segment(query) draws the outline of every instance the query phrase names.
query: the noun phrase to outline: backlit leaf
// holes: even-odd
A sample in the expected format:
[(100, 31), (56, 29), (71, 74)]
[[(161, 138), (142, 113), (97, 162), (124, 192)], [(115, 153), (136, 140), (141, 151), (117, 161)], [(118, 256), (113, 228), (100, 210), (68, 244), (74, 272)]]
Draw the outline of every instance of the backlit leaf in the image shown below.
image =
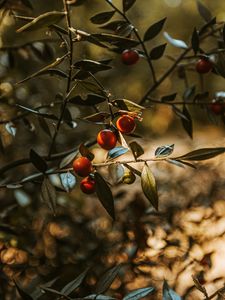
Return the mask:
[(118, 274), (120, 270), (121, 266), (122, 265), (117, 265), (107, 271), (100, 279), (97, 284), (96, 288), (96, 292), (99, 294), (106, 292), (113, 282)]
[(72, 174), (69, 172), (65, 173), (61, 173), (60, 175), (60, 179), (63, 187), (67, 192), (69, 192), (73, 189), (76, 184), (76, 177)]
[(143, 288), (137, 289), (132, 291), (123, 298), (122, 300), (138, 300), (143, 298), (151, 294), (155, 291), (155, 288), (151, 287), (146, 287), (148, 288)]
[(171, 155), (174, 149), (174, 144), (169, 144), (171, 145), (165, 145), (157, 148), (155, 152), (155, 156), (158, 158), (161, 157), (165, 157), (170, 155), (170, 153)]
[(109, 149), (108, 156), (112, 159), (114, 159), (128, 152), (129, 150), (128, 148), (120, 147), (116, 147), (114, 148), (110, 150)]
[(165, 279), (163, 286), (163, 299), (161, 300), (182, 300), (182, 299), (176, 292), (171, 289)]
[(111, 217), (113, 219), (115, 219), (114, 202), (113, 196), (110, 188), (102, 176), (97, 172), (96, 173), (95, 171), (94, 176), (96, 183), (96, 193), (101, 203), (107, 212)]
[(148, 165), (146, 164), (145, 164), (142, 171), (141, 177), (141, 181), (142, 189), (145, 195), (155, 209), (158, 210), (158, 198), (157, 185), (155, 179), (155, 178)]
[(164, 32), (164, 36), (169, 43), (174, 46), (179, 48), (186, 49), (188, 48), (187, 44), (184, 41), (172, 38), (167, 32)]

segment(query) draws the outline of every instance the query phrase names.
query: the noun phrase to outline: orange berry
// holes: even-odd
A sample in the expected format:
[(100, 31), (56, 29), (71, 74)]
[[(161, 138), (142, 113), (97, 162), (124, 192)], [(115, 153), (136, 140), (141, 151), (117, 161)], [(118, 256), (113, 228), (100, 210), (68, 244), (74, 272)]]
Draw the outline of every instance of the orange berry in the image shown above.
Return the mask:
[(116, 125), (118, 130), (122, 133), (127, 134), (131, 133), (135, 130), (136, 126), (134, 118), (128, 115), (124, 115), (122, 116), (117, 120)]
[(80, 185), (80, 189), (81, 189), (83, 193), (87, 194), (91, 194), (95, 192), (95, 184), (96, 186), (95, 180), (88, 176), (89, 177), (84, 178), (81, 182)]
[(116, 146), (117, 140), (116, 134), (112, 131), (108, 129), (104, 129), (99, 132), (97, 136), (97, 142), (102, 148), (106, 150), (110, 150), (114, 148)]
[(86, 177), (87, 176), (91, 173), (92, 169), (92, 164), (90, 160), (86, 157), (79, 157), (73, 161), (73, 166), (74, 172), (78, 175), (82, 177)]

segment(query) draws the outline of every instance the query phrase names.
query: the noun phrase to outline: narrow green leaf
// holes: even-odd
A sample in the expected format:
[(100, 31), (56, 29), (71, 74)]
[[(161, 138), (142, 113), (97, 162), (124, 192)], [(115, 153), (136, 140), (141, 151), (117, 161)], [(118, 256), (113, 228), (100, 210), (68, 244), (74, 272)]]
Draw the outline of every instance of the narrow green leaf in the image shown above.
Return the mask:
[(158, 198), (157, 185), (155, 179), (155, 178), (148, 165), (146, 164), (145, 164), (142, 171), (141, 177), (141, 181), (142, 189), (145, 195), (155, 209), (158, 210)]
[(46, 172), (48, 168), (47, 164), (43, 158), (36, 152), (32, 149), (30, 151), (30, 159), (32, 163), (40, 172), (44, 173)]
[(101, 294), (107, 291), (115, 279), (119, 272), (121, 268), (121, 265), (117, 265), (107, 271), (100, 279), (97, 284), (96, 289), (96, 293)]
[(160, 59), (163, 55), (165, 51), (167, 44), (165, 43), (161, 45), (155, 47), (151, 50), (149, 55), (151, 60), (156, 60)]
[(96, 173), (95, 171), (94, 176), (96, 183), (96, 192), (99, 199), (101, 203), (107, 212), (111, 217), (114, 221), (115, 220), (114, 201), (112, 193), (110, 188), (102, 176), (97, 172)]
[(123, 0), (123, 12), (125, 12), (129, 10), (134, 4), (136, 1), (137, 0)]
[(148, 288), (143, 288), (137, 289), (132, 291), (123, 298), (122, 300), (138, 300), (143, 298), (151, 294), (155, 291), (155, 288), (151, 287), (146, 287)]
[(83, 281), (86, 276), (89, 269), (90, 268), (88, 268), (73, 280), (67, 284), (61, 289), (61, 293), (64, 295), (68, 296), (81, 285)]
[(116, 11), (109, 11), (105, 12), (99, 13), (90, 18), (90, 21), (95, 24), (103, 24), (109, 21), (113, 16), (115, 12)]
[(213, 158), (218, 155), (225, 153), (225, 147), (220, 147), (216, 148), (204, 148), (195, 150), (181, 156), (174, 158), (177, 159), (194, 161), (208, 160), (207, 159)]
[(56, 194), (55, 187), (53, 186), (48, 178), (49, 177), (45, 177), (42, 184), (41, 189), (41, 197), (43, 201), (44, 202), (46, 203), (53, 213), (55, 216), (56, 204)]
[(158, 35), (162, 29), (166, 20), (166, 18), (164, 18), (150, 26), (147, 30), (144, 35), (144, 41), (148, 41), (148, 40), (152, 39)]
[(63, 12), (56, 11), (52, 11), (43, 14), (35, 18), (31, 21), (18, 29), (17, 32), (22, 32), (27, 31), (38, 30), (42, 28), (47, 27), (54, 24), (59, 22), (61, 19), (65, 17), (65, 13)]

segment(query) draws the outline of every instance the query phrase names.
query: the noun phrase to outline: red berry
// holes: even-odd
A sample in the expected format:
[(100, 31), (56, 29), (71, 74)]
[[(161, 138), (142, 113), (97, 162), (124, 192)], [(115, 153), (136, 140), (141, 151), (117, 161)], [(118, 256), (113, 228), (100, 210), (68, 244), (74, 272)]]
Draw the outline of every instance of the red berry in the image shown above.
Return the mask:
[(133, 117), (132, 117), (128, 115), (124, 115), (122, 116), (117, 120), (116, 124), (117, 128), (121, 133), (128, 134), (134, 131), (136, 127), (136, 125)]
[(87, 176), (91, 173), (92, 169), (92, 164), (90, 160), (86, 157), (79, 157), (73, 161), (73, 166), (74, 172), (78, 175), (82, 177), (86, 177)]
[(96, 184), (94, 179), (93, 179), (89, 176), (87, 177), (86, 177), (81, 181), (80, 185), (80, 189), (81, 189), (83, 193), (87, 194), (91, 194), (95, 192), (95, 186)]
[(213, 104), (212, 102), (209, 106), (210, 109), (214, 114), (219, 115), (220, 115), (224, 112), (225, 108), (225, 103), (215, 102)]
[(211, 71), (213, 66), (211, 61), (207, 60), (209, 59), (202, 58), (201, 60), (200, 58), (196, 64), (196, 71), (201, 74), (203, 74), (207, 73)]
[(97, 136), (97, 142), (102, 148), (106, 150), (110, 150), (114, 148), (117, 142), (117, 138), (115, 133), (112, 131), (108, 129), (104, 129), (99, 132)]
[(122, 62), (126, 65), (132, 65), (136, 63), (139, 59), (139, 53), (135, 50), (130, 49), (128, 50), (124, 50), (122, 53)]

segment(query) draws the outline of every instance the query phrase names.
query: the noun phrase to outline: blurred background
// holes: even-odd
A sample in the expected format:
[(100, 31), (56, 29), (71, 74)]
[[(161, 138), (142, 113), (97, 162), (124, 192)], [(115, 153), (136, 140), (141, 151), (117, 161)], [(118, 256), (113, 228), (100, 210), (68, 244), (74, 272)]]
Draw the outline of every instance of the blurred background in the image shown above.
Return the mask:
[[(200, 282), (206, 285), (209, 294), (224, 284), (224, 271), (225, 260), (224, 251), (225, 215), (224, 192), (225, 185), (224, 176), (225, 166), (224, 155), (205, 163), (198, 164), (198, 170), (184, 169), (172, 165), (154, 164), (152, 168), (158, 182), (160, 199), (160, 214), (154, 213), (149, 207), (141, 191), (139, 178), (132, 186), (117, 185), (113, 188), (117, 214), (117, 219), (114, 225), (109, 219), (95, 197), (84, 197), (77, 187), (68, 194), (59, 191), (57, 195), (58, 211), (55, 219), (41, 202), (39, 196), (40, 182), (30, 183), (16, 189), (0, 189), (0, 204), (1, 210), (0, 239), (1, 259), (1, 291), (3, 299), (15, 299), (15, 291), (11, 278), (17, 278), (21, 284), (31, 290), (38, 284), (51, 279), (57, 275), (61, 277), (58, 284), (62, 286), (94, 261), (94, 267), (79, 295), (83, 296), (92, 292), (97, 280), (104, 270), (115, 263), (122, 262), (125, 266), (119, 277), (112, 286), (109, 294), (118, 298), (122, 297), (127, 291), (149, 285), (156, 286), (160, 292), (147, 299), (161, 299), (160, 288), (164, 279), (181, 295), (188, 299), (203, 299), (202, 294), (195, 289), (191, 275), (197, 276)], [(1, 10), (0, 21), (0, 121), (10, 120), (18, 115), (17, 103), (32, 109), (61, 99), (65, 89), (65, 79), (48, 76), (40, 76), (20, 84), (17, 83), (64, 54), (65, 50), (59, 38), (53, 31), (40, 30), (29, 33), (16, 33), (16, 29), (23, 25), (24, 21), (17, 20), (8, 12)], [(193, 118), (194, 138), (190, 139), (182, 127), (181, 121), (174, 113), (169, 105), (151, 105), (150, 109), (143, 111), (143, 121), (139, 122), (136, 133), (143, 137), (137, 140), (145, 149), (145, 157), (151, 157), (158, 146), (175, 143), (175, 154), (180, 155), (197, 148), (210, 147), (221, 147), (225, 145), (224, 124), (220, 116), (209, 116), (204, 107), (198, 106), (189, 107)], [(113, 69), (96, 75), (115, 100), (124, 98), (138, 103), (153, 83), (146, 60), (143, 56), (138, 63), (132, 66), (125, 66), (121, 61), (121, 55), (88, 43), (83, 42), (74, 44), (74, 60), (88, 59), (99, 60), (112, 59)], [(189, 46), (194, 27), (199, 28), (205, 23), (199, 14), (195, 0), (137, 0), (134, 6), (128, 11), (127, 15), (142, 37), (150, 25), (167, 16), (163, 31), (168, 32), (173, 38), (184, 40)], [(24, 118), (13, 122), (13, 132), (4, 125), (0, 124), (1, 143), (0, 168), (11, 162), (29, 157), (31, 147), (41, 155), (47, 155), (52, 139), (44, 130), (36, 116), (29, 114)], [(83, 122), (82, 118), (93, 113), (92, 108), (69, 105), (69, 109), (73, 122), (72, 126), (63, 123), (58, 136), (54, 153), (66, 151), (92, 139), (102, 126)], [(72, 24), (74, 28), (91, 33), (110, 32), (90, 23), (90, 18), (97, 13), (112, 10), (105, 1), (86, 0), (83, 5), (72, 7)], [(195, 86), (195, 93), (210, 92), (204, 101), (211, 102), (215, 97), (215, 92), (224, 91), (224, 78), (212, 73), (204, 75), (204, 87), (195, 71), (196, 57), (188, 60), (188, 65), (185, 69), (189, 86)], [(176, 101), (181, 101), (185, 88), (185, 83), (178, 68), (150, 95), (157, 100), (166, 95), (177, 93)], [(33, 11), (14, 0), (10, 0), (7, 5), (13, 8), (17, 15), (36, 16), (48, 11), (63, 9), (62, 1), (32, 1)], [(163, 58), (153, 62), (157, 78), (161, 77), (183, 50), (168, 44)], [(1, 173), (1, 183), (14, 182), (36, 171), (29, 163)], [(225, 13), (222, 0), (201, 1), (220, 22), (225, 22)], [(163, 32), (146, 44), (148, 51), (157, 46), (166, 42)], [(217, 38), (210, 38), (201, 45), (205, 52), (217, 48)], [(93, 145), (92, 150), (96, 156), (95, 161), (100, 163), (106, 156), (106, 152)], [(55, 105), (41, 111), (58, 115), (60, 106)], [(46, 120), (50, 133), (54, 128), (54, 121)], [(56, 186), (60, 185), (58, 176), (52, 176), (52, 181)], [(121, 9), (121, 1), (113, 0), (116, 6)], [(77, 90), (76, 94), (85, 95), (85, 91)], [(115, 15), (112, 20), (119, 20), (121, 16)], [(187, 63), (187, 60), (181, 62), (180, 68)], [(61, 69), (66, 70), (66, 62)], [(22, 258), (18, 263), (16, 256)], [(51, 166), (61, 161), (55, 161)]]

